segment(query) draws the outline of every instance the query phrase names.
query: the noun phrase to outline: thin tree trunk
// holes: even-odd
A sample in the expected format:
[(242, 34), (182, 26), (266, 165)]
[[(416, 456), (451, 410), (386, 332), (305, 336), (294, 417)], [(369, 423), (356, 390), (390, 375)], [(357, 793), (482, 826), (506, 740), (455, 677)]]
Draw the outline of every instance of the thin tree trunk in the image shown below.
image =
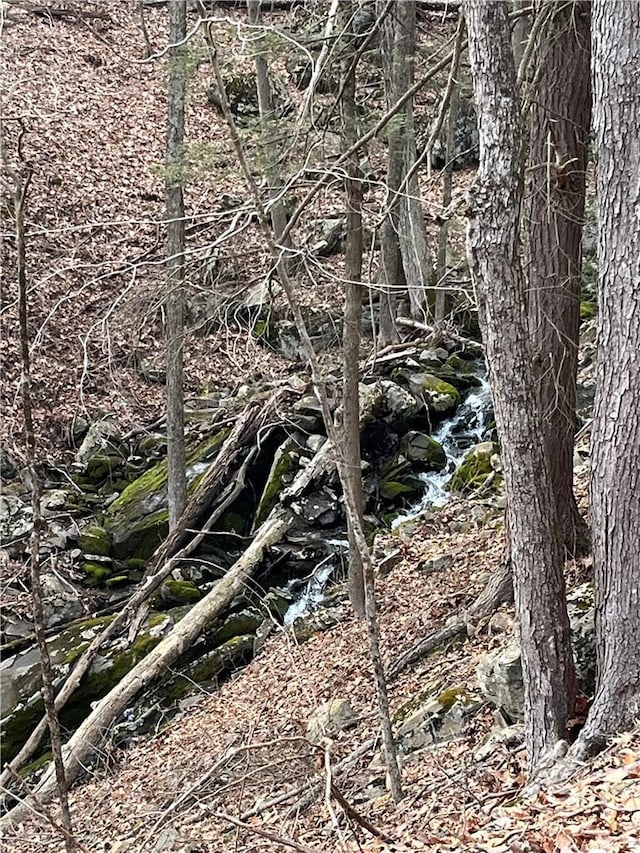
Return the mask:
[(526, 286), (520, 259), (519, 215), (523, 189), (522, 129), (506, 2), (487, 3), (482, 0), (466, 0), (471, 65), (480, 126), (480, 161), (478, 175), (469, 198), (470, 216), (466, 240), (472, 277), (477, 292), (479, 313), (490, 374), (497, 426), (501, 440), (507, 498), (516, 607), (519, 621), (525, 691), (526, 738), (531, 770), (535, 769), (544, 754), (565, 736), (566, 721), (573, 707), (575, 683), (553, 488), (542, 436), (543, 419), (532, 366), (526, 311)]
[[(416, 149), (412, 98), (407, 98), (396, 118), (388, 127), (387, 182), (387, 212), (382, 226), (380, 252), (380, 344), (384, 346), (399, 340), (395, 321), (399, 295), (408, 293), (411, 315), (421, 321), (427, 319), (426, 299), (431, 270), (426, 231), (420, 202), (417, 172), (405, 181), (417, 158)], [(382, 23), (382, 53), (387, 107), (393, 105), (413, 86), (415, 41), (415, 0), (406, 0), (397, 4)]]
[(184, 330), (184, 258), (185, 234), (182, 174), (184, 167), (184, 137), (186, 74), (184, 42), (186, 35), (186, 3), (182, 0), (169, 0), (170, 32), (169, 96), (167, 128), (165, 190), (166, 194), (167, 242), (167, 289), (165, 301), (167, 440), (169, 529), (173, 530), (178, 523), (186, 504), (186, 473), (184, 427), (183, 360)]
[[(278, 244), (286, 227), (286, 211), (282, 200), (278, 197), (281, 190), (281, 184), (278, 174), (278, 150), (274, 139), (277, 129), (276, 117), (267, 61), (267, 54), (264, 33), (253, 37), (255, 71), (263, 149), (266, 162), (266, 174), (269, 182), (270, 216), (275, 239)], [(261, 0), (247, 0), (247, 7), (250, 23), (255, 27), (262, 27)], [(289, 237), (286, 241), (286, 246), (291, 246)]]
[(53, 758), (53, 785), (59, 798), (66, 853), (76, 850), (68, 801), (68, 779), (65, 773), (60, 725), (55, 705), (54, 680), (49, 651), (47, 644), (40, 570), (40, 537), (42, 520), (40, 503), (41, 493), (40, 479), (36, 466), (36, 442), (32, 403), (30, 358), (28, 328), (28, 299), (24, 213), (27, 194), (32, 175), (32, 168), (29, 164), (22, 173), (16, 172), (14, 176), (14, 203), (16, 227), (17, 271), (19, 291), (19, 330), (22, 365), (21, 390), (25, 428), (27, 471), (30, 482), (33, 527), (30, 539), (31, 577), (31, 588), (34, 631), (39, 654), (42, 679), (42, 693)]
[(399, 801), (402, 797), (401, 777), (391, 723), (385, 674), (379, 647), (379, 636), (374, 584), (374, 567), (372, 555), (367, 543), (349, 483), (349, 476), (339, 452), (340, 436), (334, 423), (323, 374), (299, 305), (294, 292), (293, 283), (286, 269), (282, 264), (259, 193), (245, 154), (228, 102), (218, 63), (216, 50), (209, 27), (207, 37), (211, 52), (211, 60), (231, 138), (248, 188), (251, 194), (265, 239), (272, 257), (277, 264), (280, 279), (309, 363), (313, 382), (321, 407), (323, 419), (329, 441), (335, 452), (335, 462), (338, 475), (343, 491), (347, 519), (362, 560), (366, 597), (366, 623), (370, 657), (374, 671), (380, 724), (389, 786), (394, 801)]
[[(445, 211), (451, 202), (452, 196), (453, 157), (455, 148), (455, 132), (458, 110), (459, 83), (453, 82), (449, 104), (449, 115), (446, 144), (445, 165), (443, 172), (443, 187), (442, 207)], [(445, 218), (439, 228), (438, 241), (437, 284), (434, 315), (435, 323), (440, 324), (444, 321), (446, 310), (446, 298), (447, 294), (445, 286), (449, 224), (449, 220)]]
[[(360, 525), (363, 526), (363, 499), (361, 469), (359, 393), (359, 358), (362, 312), (362, 287), (361, 283), (363, 255), (362, 208), (362, 188), (358, 154), (351, 157), (346, 166), (347, 172), (346, 190), (347, 224), (345, 259), (345, 303), (343, 333), (343, 359), (344, 367), (343, 390), (343, 441), (341, 450), (352, 490)], [(357, 138), (357, 127), (355, 97), (357, 65), (353, 61), (354, 50), (346, 50), (343, 56), (343, 91), (341, 104), (344, 142), (346, 148), (351, 147)], [(362, 618), (366, 615), (365, 594), (362, 561), (353, 532), (349, 523), (349, 560), (348, 579), (349, 597), (355, 613)], [(353, 3), (348, 4), (347, 13), (351, 21), (353, 12)], [(351, 46), (355, 43), (351, 38), (347, 44)]]
[(640, 240), (640, 105), (638, 99), (638, 70), (640, 66), (640, 3), (594, 1), (593, 8), (593, 49), (594, 121), (597, 157), (599, 292), (597, 385), (592, 436), (591, 479), (591, 510), (596, 596), (597, 678), (596, 697), (575, 749), (579, 757), (602, 748), (610, 735), (635, 725), (640, 715)]
[(579, 513), (573, 491), (573, 463), (576, 422), (576, 383), (580, 312), (581, 267), (581, 240), (585, 201), (590, 115), (590, 3), (537, 0), (533, 8), (537, 15), (547, 15), (552, 7), (548, 25), (540, 34), (534, 54), (536, 85), (530, 112), (531, 125), (525, 208), (526, 233), (525, 272), (529, 285), (529, 312), (535, 364), (544, 419), (544, 437), (552, 477), (562, 541), (569, 555), (582, 552), (588, 548), (588, 530)]

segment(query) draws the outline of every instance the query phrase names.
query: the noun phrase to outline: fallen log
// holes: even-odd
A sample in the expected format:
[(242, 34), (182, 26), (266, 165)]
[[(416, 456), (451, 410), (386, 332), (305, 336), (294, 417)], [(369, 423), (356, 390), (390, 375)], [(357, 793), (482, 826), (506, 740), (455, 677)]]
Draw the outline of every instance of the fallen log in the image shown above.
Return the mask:
[[(142, 690), (159, 679), (183, 652), (187, 650), (204, 630), (233, 600), (244, 588), (247, 581), (261, 563), (265, 550), (277, 543), (283, 537), (293, 520), (291, 513), (277, 506), (258, 531), (252, 543), (205, 598), (195, 604), (186, 616), (174, 626), (170, 633), (137, 664), (95, 707), (91, 714), (83, 722), (64, 748), (64, 759), (67, 784), (71, 785), (83, 768), (88, 754), (99, 743), (111, 726)], [(23, 820), (36, 803), (46, 803), (56, 795), (57, 785), (54, 770), (51, 764), (29, 798), (23, 800), (0, 821), (0, 827)]]
[[(212, 464), (190, 498), (177, 527), (160, 545), (152, 556), (139, 587), (113, 620), (96, 636), (82, 655), (58, 692), (55, 702), (56, 712), (60, 711), (71, 697), (92, 665), (101, 647), (129, 624), (133, 625), (132, 634), (143, 620), (147, 612), (145, 605), (151, 595), (170, 574), (177, 559), (187, 556), (203, 538), (201, 533), (184, 545), (185, 540), (217, 494), (227, 486), (237, 487), (240, 472), (237, 466), (248, 448), (252, 446), (260, 430), (274, 417), (283, 401), (283, 392), (279, 392), (263, 403), (254, 400), (245, 408)], [(20, 751), (0, 775), (0, 786), (7, 787), (13, 772), (17, 772), (33, 757), (47, 729), (46, 718), (42, 717)], [(212, 524), (214, 519), (210, 517), (207, 525)]]

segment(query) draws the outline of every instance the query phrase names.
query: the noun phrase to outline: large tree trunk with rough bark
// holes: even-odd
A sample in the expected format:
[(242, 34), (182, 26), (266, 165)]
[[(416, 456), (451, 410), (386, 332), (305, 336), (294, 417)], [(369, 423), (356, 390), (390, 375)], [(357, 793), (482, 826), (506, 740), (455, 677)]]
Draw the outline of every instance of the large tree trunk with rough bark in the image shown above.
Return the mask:
[(576, 379), (580, 315), (581, 249), (590, 120), (590, 4), (582, 1), (571, 3), (543, 0), (536, 0), (534, 11), (537, 16), (551, 12), (547, 26), (539, 34), (533, 57), (536, 79), (530, 113), (531, 123), (525, 209), (525, 272), (529, 286), (529, 312), (533, 350), (544, 420), (544, 435), (553, 483), (562, 541), (569, 555), (581, 552), (588, 547), (587, 526), (578, 511), (573, 491), (573, 460), (576, 423)]
[(593, 5), (593, 50), (594, 120), (597, 156), (599, 291), (598, 341), (599, 345), (597, 384), (592, 442), (591, 516), (596, 590), (596, 615), (598, 675), (596, 697), (578, 743), (578, 753), (592, 752), (602, 747), (609, 735), (634, 725), (640, 716), (640, 181), (640, 104), (638, 97), (640, 58), (640, 3), (595, 1)]
[(469, 0), (465, 3), (471, 64), (480, 130), (480, 161), (477, 179), (470, 193), (467, 246), (490, 374), (497, 425), (502, 444), (515, 596), (520, 632), (525, 691), (526, 741), (532, 770), (555, 743), (564, 737), (567, 718), (573, 707), (575, 683), (553, 488), (544, 445), (542, 412), (535, 381), (526, 312), (526, 285), (521, 263), (519, 221), (523, 190), (522, 127), (506, 2), (488, 3), (483, 0)]

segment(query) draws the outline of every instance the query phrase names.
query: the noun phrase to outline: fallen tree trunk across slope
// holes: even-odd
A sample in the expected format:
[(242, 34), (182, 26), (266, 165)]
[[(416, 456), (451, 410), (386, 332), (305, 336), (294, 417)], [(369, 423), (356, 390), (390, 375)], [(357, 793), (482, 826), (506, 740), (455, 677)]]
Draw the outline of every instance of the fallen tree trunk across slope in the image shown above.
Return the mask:
[[(265, 550), (280, 541), (293, 521), (293, 514), (277, 506), (255, 535), (253, 542), (205, 598), (198, 602), (161, 642), (143, 658), (98, 704), (72, 737), (64, 749), (66, 778), (69, 785), (73, 782), (85, 765), (88, 753), (96, 746), (117, 718), (140, 692), (161, 677), (183, 652), (187, 650), (208, 625), (222, 612), (243, 589), (248, 579), (261, 563)], [(38, 803), (48, 802), (57, 792), (54, 770), (50, 766), (30, 797), (20, 802), (0, 823), (23, 820)]]
[[(190, 498), (176, 529), (169, 534), (152, 555), (140, 585), (118, 614), (92, 642), (79, 659), (69, 676), (58, 692), (55, 703), (57, 713), (62, 709), (78, 687), (83, 677), (89, 670), (101, 647), (128, 624), (138, 626), (146, 614), (145, 602), (170, 574), (174, 566), (174, 557), (186, 557), (198, 543), (199, 535), (187, 542), (190, 532), (227, 485), (238, 479), (241, 463), (255, 443), (259, 431), (274, 419), (287, 393), (279, 391), (264, 402), (251, 401), (241, 414), (215, 459)], [(8, 787), (13, 772), (17, 772), (32, 758), (46, 731), (46, 718), (43, 717), (18, 754), (0, 776), (0, 785)]]

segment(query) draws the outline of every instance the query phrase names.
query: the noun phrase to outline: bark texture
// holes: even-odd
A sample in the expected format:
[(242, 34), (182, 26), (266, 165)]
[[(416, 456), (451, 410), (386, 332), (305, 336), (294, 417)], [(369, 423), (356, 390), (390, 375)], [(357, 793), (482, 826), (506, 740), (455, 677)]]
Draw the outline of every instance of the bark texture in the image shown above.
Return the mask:
[[(359, 524), (363, 526), (363, 500), (361, 466), (359, 393), (359, 360), (362, 308), (362, 273), (363, 251), (362, 210), (362, 185), (358, 154), (353, 154), (346, 163), (347, 175), (346, 185), (347, 225), (345, 260), (345, 303), (343, 333), (343, 358), (344, 368), (343, 391), (343, 440), (341, 450), (353, 495), (354, 504), (359, 516)], [(347, 150), (357, 139), (357, 121), (355, 97), (357, 64), (354, 60), (356, 41), (350, 38), (343, 57), (342, 108), (343, 138)], [(354, 534), (349, 523), (349, 563), (348, 578), (349, 598), (355, 613), (362, 618), (366, 614), (363, 565)], [(354, 12), (354, 3), (348, 3), (347, 8), (348, 24)]]
[(633, 725), (640, 715), (640, 180), (640, 3), (595, 1), (593, 5), (593, 53), (594, 121), (596, 137), (600, 283), (598, 331), (599, 355), (592, 447), (591, 510), (595, 576), (598, 680), (595, 701), (578, 742), (578, 751), (592, 752), (602, 747), (609, 735)]
[(471, 64), (480, 131), (480, 162), (478, 175), (469, 197), (470, 204), (467, 245), (491, 380), (497, 426), (501, 438), (507, 498), (515, 600), (519, 620), (525, 689), (526, 739), (532, 771), (549, 748), (565, 735), (565, 725), (573, 704), (575, 682), (553, 489), (543, 441), (541, 408), (533, 372), (526, 309), (526, 286), (520, 258), (519, 218), (523, 191), (522, 128), (506, 3), (469, 0), (465, 3)]
[[(388, 134), (388, 164), (387, 168), (388, 208), (382, 228), (380, 252), (380, 281), (382, 288), (380, 312), (380, 341), (383, 345), (399, 339), (395, 325), (396, 307), (400, 294), (408, 294), (411, 316), (424, 322), (426, 315), (426, 298), (431, 269), (426, 230), (421, 206), (417, 173), (406, 179), (417, 158), (413, 112), (413, 98), (408, 98), (389, 125)], [(415, 0), (406, 0), (395, 5), (382, 23), (382, 53), (387, 107), (391, 109), (414, 84), (414, 65), (416, 18)]]
[(526, 232), (525, 271), (529, 286), (529, 311), (534, 362), (536, 367), (544, 422), (544, 437), (552, 477), (562, 541), (569, 555), (584, 551), (588, 546), (587, 526), (579, 514), (573, 491), (573, 456), (576, 425), (576, 379), (579, 331), (582, 254), (581, 250), (591, 105), (590, 78), (590, 3), (538, 0), (534, 5), (535, 16), (547, 15), (548, 22), (539, 35), (533, 57), (533, 66), (536, 70), (536, 85), (532, 100), (525, 210)]
[[(183, 356), (184, 320), (184, 251), (185, 241), (184, 204), (182, 183), (186, 74), (182, 47), (172, 47), (170, 56), (166, 158), (167, 276), (167, 290), (165, 302), (166, 388), (167, 425), (168, 501), (170, 531), (177, 525), (186, 503), (186, 474), (184, 430)], [(179, 45), (186, 37), (186, 4), (181, 0), (169, 0), (170, 44)]]

